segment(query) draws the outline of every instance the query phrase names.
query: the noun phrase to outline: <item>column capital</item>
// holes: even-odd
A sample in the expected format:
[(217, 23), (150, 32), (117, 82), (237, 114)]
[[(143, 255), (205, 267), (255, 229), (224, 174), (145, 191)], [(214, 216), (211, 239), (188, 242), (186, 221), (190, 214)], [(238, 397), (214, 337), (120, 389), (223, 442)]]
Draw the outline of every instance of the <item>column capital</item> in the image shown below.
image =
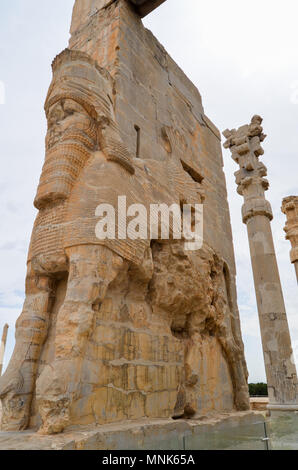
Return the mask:
[(249, 186), (253, 185), (262, 189), (261, 194), (269, 188), (269, 183), (265, 176), (267, 176), (267, 169), (265, 165), (259, 161), (259, 157), (265, 153), (261, 145), (267, 136), (263, 133), (262, 118), (256, 114), (252, 119), (250, 124), (239, 127), (238, 129), (226, 130), (223, 133), (227, 140), (224, 144), (224, 148), (229, 149), (235, 162), (239, 164), (240, 170), (235, 173), (238, 193), (245, 196), (245, 191)]
[(150, 13), (166, 1), (167, 0), (130, 0), (130, 2), (134, 4), (136, 7), (139, 14), (142, 18)]
[(286, 215), (287, 219), (286, 224), (284, 228), (286, 235), (286, 239), (290, 241), (292, 246), (291, 255), (290, 253), (291, 258), (291, 262), (294, 263), (298, 262), (298, 196), (290, 196), (283, 199), (281, 211)]

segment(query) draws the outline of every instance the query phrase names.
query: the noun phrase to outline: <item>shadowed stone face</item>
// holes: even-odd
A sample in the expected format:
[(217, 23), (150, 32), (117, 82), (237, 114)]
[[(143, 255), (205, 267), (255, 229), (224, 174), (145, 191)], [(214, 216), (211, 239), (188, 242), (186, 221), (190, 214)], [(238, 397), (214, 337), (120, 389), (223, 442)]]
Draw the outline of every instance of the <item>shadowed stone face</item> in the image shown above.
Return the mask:
[(166, 1), (167, 0), (131, 0), (131, 4), (132, 3), (136, 6), (137, 10), (141, 17), (144, 17), (150, 13)]

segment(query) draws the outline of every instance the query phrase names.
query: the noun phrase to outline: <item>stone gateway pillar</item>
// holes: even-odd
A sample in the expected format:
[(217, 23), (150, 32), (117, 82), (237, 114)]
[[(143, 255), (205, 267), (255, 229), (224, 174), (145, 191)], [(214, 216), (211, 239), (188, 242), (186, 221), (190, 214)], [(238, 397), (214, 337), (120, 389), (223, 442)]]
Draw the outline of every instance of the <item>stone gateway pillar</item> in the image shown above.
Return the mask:
[(282, 212), (287, 216), (287, 220), (286, 225), (284, 229), (286, 233), (286, 239), (290, 240), (292, 245), (292, 249), (290, 255), (291, 262), (294, 264), (296, 273), (297, 281), (298, 283), (298, 196), (291, 196), (284, 199), (282, 205)]
[(242, 208), (243, 221), (247, 226), (253, 272), (258, 308), (262, 340), (269, 395), (269, 409), (282, 411), (293, 410), (298, 410), (297, 387), (297, 375), (293, 357), (290, 335), (274, 246), (270, 222), (273, 218), (271, 205), (265, 198), (265, 192), (269, 187), (269, 182), (265, 178), (267, 171), (265, 165), (258, 158), (265, 153), (260, 143), (267, 137), (263, 134), (262, 119), (258, 116), (254, 116), (250, 125), (245, 125), (236, 130), (227, 130), (223, 133), (227, 140), (223, 147), (231, 149), (232, 157), (240, 166), (240, 170), (235, 173), (238, 193), (244, 197), (244, 204)]
[[(162, 1), (92, 0), (75, 0), (69, 45), (52, 63), (53, 77), (45, 103), (45, 110), (48, 123), (44, 163), (34, 203), (38, 211), (32, 233), (27, 262), (26, 293), (23, 309), (16, 325), (16, 343), (10, 363), (0, 381), (0, 398), (3, 408), (1, 426), (2, 431), (38, 430), (42, 434), (57, 434), (72, 426), (97, 426), (126, 421), (162, 419), (195, 419), (240, 411), (250, 413), (247, 373), (236, 295), (234, 254), (219, 131), (205, 114), (200, 93), (151, 33), (145, 29), (140, 18), (156, 8)], [(173, 239), (171, 222), (167, 239), (161, 239), (159, 222), (157, 236), (133, 237), (126, 228), (126, 214), (137, 205), (148, 215), (155, 207), (177, 207), (180, 217), (184, 205), (204, 205), (204, 242), (202, 248), (191, 252), (183, 239)], [(108, 204), (114, 215), (114, 236), (98, 237), (98, 225), (102, 220), (99, 211)], [(118, 202), (126, 200), (125, 208)]]
[(1, 341), (0, 350), (0, 375), (1, 377), (3, 366), (5, 349), (6, 345), (7, 337), (9, 326), (6, 324), (3, 329), (3, 333)]

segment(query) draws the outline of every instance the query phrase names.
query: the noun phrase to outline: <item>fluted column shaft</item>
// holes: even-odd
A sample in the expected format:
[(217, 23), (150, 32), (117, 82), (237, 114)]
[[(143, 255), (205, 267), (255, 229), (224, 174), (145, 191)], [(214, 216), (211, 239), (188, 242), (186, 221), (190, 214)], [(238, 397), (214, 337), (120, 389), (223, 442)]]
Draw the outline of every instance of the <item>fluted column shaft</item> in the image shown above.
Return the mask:
[(242, 210), (243, 223), (247, 224), (247, 228), (258, 310), (269, 396), (269, 409), (284, 410), (298, 410), (298, 396), (297, 375), (294, 361), (290, 334), (272, 234), (271, 221), (273, 217), (270, 203), (265, 199), (265, 192), (270, 185), (264, 177), (268, 174), (264, 164), (258, 160), (264, 152), (260, 144), (266, 137), (261, 126), (262, 120), (259, 116), (254, 116), (250, 125), (242, 126), (237, 130), (223, 132), (227, 140), (224, 147), (231, 150), (233, 159), (239, 164), (240, 170), (235, 173), (238, 192), (244, 199)]

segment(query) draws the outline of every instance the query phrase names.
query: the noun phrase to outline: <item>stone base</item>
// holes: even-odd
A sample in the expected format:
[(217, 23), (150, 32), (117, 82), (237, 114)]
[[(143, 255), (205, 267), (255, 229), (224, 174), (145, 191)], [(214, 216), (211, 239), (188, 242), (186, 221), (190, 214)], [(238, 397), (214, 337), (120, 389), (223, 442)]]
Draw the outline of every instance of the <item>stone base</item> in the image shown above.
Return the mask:
[(298, 403), (296, 404), (271, 404), (269, 403), (267, 407), (267, 408), (270, 412), (270, 414), (275, 413), (289, 413), (298, 412)]
[(198, 420), (145, 420), (126, 422), (95, 427), (81, 427), (71, 428), (62, 434), (51, 436), (43, 436), (31, 431), (12, 433), (0, 432), (0, 450), (137, 450), (164, 450), (239, 449), (263, 449), (262, 430), (264, 426), (264, 416), (260, 413), (250, 411), (246, 412), (229, 413), (213, 416), (203, 417)]

